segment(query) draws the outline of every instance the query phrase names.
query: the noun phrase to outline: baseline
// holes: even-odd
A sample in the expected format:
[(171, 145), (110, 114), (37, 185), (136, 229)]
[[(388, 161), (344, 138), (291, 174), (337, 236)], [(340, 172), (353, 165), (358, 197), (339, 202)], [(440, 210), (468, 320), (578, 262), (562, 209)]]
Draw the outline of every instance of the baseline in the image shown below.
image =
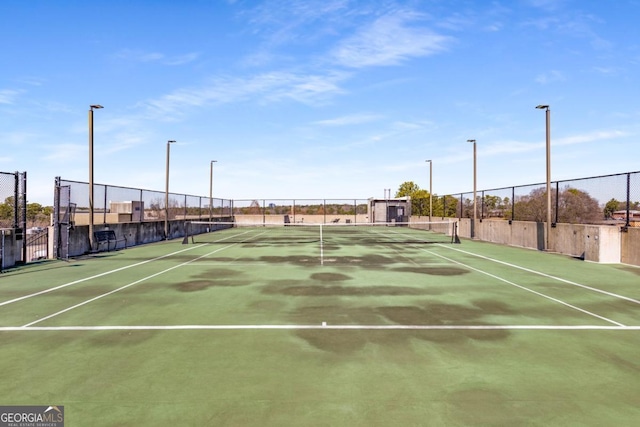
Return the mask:
[(592, 325), (574, 325), (570, 326), (560, 325), (347, 325), (330, 325), (323, 321), (323, 324), (314, 324), (300, 325), (292, 324), (270, 325), (183, 325), (136, 325), (85, 326), (66, 326), (0, 327), (0, 332), (75, 331), (135, 331), (158, 330), (301, 330), (417, 330), (526, 330), (561, 331), (584, 330), (640, 331), (640, 326), (614, 326)]
[(614, 293), (575, 282), (555, 276), (535, 270), (485, 256), (456, 248), (449, 247), (445, 245), (439, 245), (440, 246), (452, 250), (477, 257), (483, 259), (510, 267), (522, 270), (531, 273), (578, 287), (593, 291), (624, 300), (640, 305), (640, 300), (635, 299)]

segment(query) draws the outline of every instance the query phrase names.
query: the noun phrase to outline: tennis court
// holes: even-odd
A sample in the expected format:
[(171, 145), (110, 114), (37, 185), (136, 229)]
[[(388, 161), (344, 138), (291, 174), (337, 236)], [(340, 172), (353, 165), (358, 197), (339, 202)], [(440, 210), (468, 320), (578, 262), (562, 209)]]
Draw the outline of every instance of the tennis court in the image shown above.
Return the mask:
[(63, 261), (50, 261), (10, 270), (0, 276), (0, 391), (5, 405), (64, 405), (68, 426), (211, 425), (246, 426), (549, 425), (637, 425), (640, 407), (640, 268), (588, 263), (570, 257), (467, 240), (454, 245), (448, 231), (433, 239), (430, 230), (395, 226), (359, 227), (279, 227), (230, 227), (186, 239), (169, 241)]

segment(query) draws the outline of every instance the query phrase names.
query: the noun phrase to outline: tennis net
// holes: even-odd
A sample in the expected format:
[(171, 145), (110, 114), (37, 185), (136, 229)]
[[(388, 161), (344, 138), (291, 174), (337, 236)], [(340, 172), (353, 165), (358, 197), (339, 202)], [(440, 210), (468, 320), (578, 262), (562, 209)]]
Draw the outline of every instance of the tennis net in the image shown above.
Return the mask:
[(288, 245), (320, 242), (344, 245), (395, 244), (461, 243), (458, 236), (458, 223), (453, 219), (443, 221), (420, 222), (360, 223), (276, 223), (222, 222), (192, 221), (187, 223), (187, 230), (183, 243), (259, 243), (275, 245), (283, 244)]

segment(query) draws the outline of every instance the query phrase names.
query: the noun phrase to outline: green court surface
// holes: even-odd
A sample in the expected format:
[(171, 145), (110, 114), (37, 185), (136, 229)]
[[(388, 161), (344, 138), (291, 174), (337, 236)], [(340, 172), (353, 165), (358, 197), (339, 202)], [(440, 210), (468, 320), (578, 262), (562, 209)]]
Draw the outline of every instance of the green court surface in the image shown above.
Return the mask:
[(461, 244), (429, 243), (406, 230), (356, 235), (338, 233), (283, 235), (282, 230), (234, 228), (196, 237), (187, 244), (177, 240), (88, 256), (68, 261), (51, 261), (12, 269), (0, 275), (0, 397), (1, 405), (64, 405), (67, 426), (513, 426), (636, 426), (640, 419), (640, 268), (588, 263), (565, 256), (465, 240)]

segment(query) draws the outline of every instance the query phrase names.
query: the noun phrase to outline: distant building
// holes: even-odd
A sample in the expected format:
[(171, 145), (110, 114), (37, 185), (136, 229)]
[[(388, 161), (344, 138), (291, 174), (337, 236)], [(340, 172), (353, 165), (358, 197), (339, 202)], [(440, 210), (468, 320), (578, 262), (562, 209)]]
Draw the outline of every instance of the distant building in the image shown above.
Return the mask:
[[(640, 227), (640, 210), (629, 210), (629, 221), (630, 225), (636, 227)], [(627, 220), (627, 210), (619, 210), (613, 212), (611, 216), (614, 220), (623, 221)]]

